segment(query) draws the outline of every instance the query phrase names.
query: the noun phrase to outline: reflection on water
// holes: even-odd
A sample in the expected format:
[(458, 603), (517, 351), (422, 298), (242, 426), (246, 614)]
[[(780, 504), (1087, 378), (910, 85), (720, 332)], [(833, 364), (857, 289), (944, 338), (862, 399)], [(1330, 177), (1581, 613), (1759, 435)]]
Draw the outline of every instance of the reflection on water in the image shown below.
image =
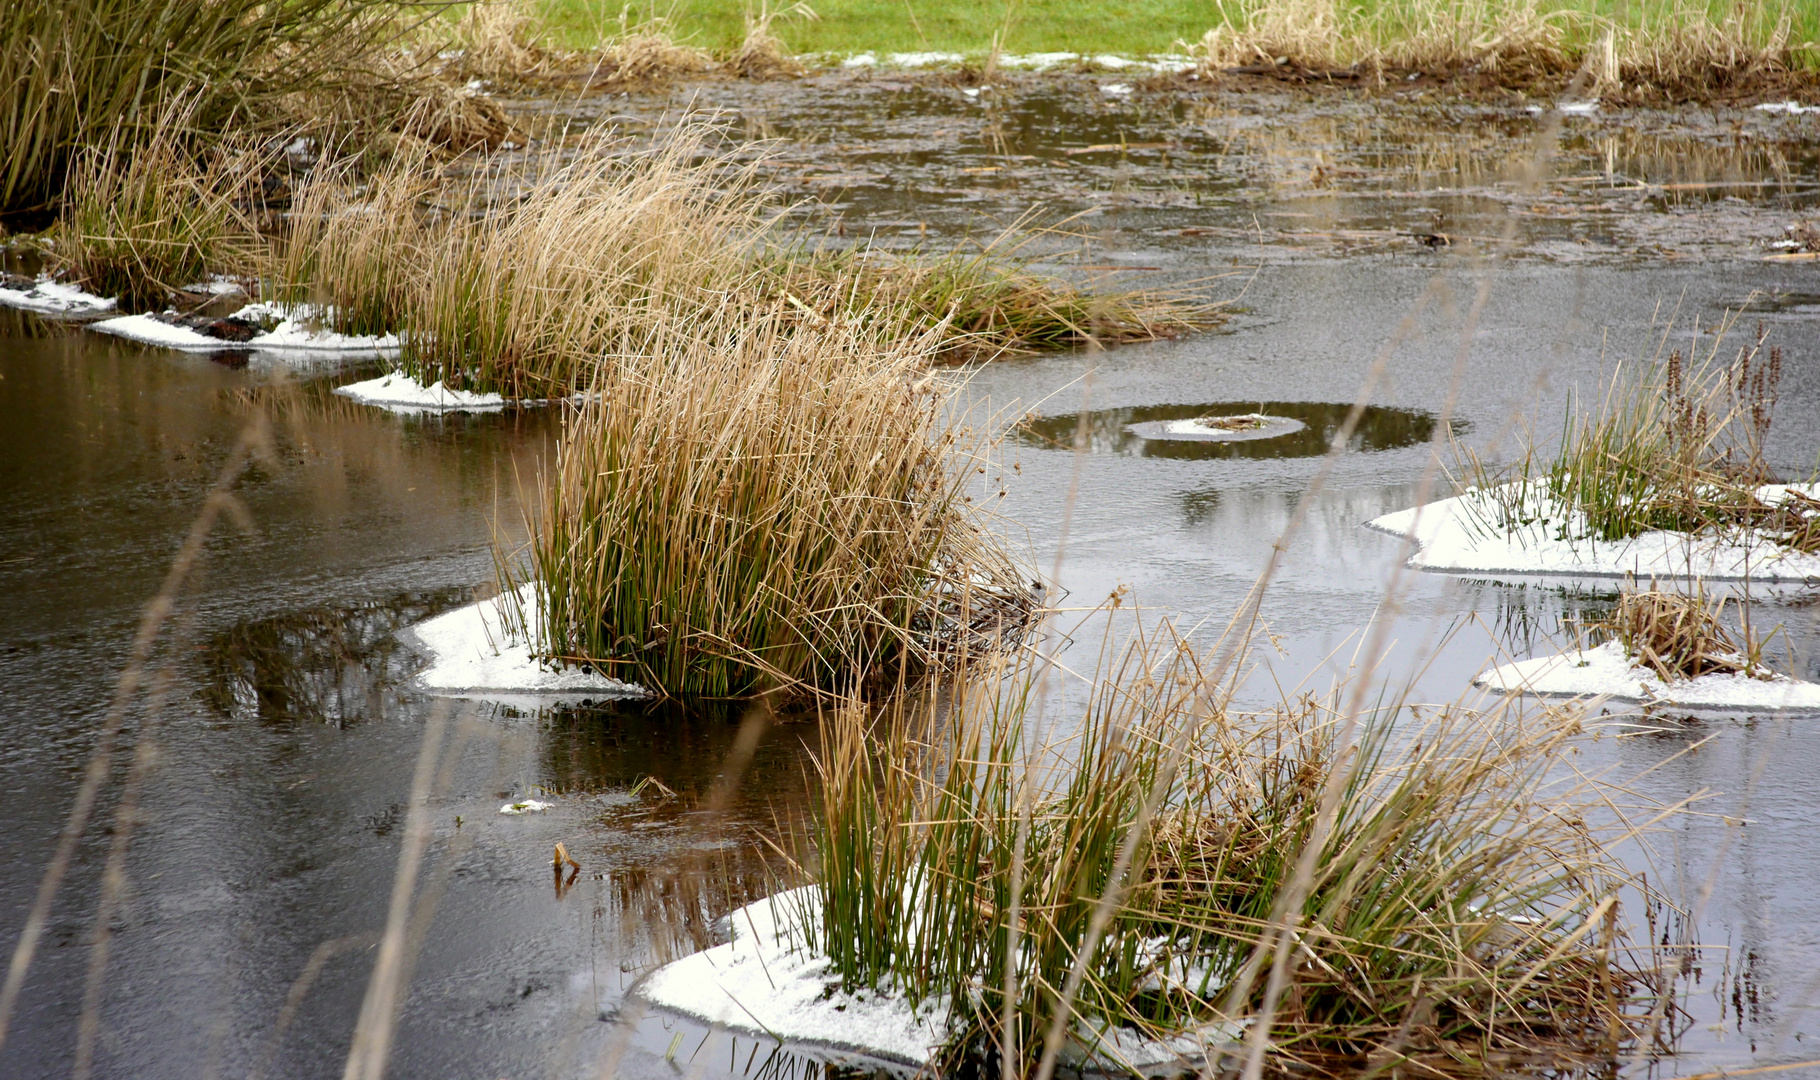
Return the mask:
[(208, 670), (201, 697), (225, 719), (256, 719), (269, 723), (309, 722), (342, 725), (387, 714), (381, 694), (401, 688), (416, 663), (415, 654), (398, 639), (399, 632), (417, 622), (470, 601), (470, 590), (457, 588), (428, 593), (415, 593), (339, 608), (318, 608), (242, 623), (216, 636), (206, 647)]
[[(1261, 459), (1321, 456), (1330, 450), (1352, 408), (1351, 404), (1312, 402), (1224, 402), (1207, 404), (1127, 407), (1092, 411), (1086, 416), (1085, 447), (1089, 452), (1187, 460), (1244, 458)], [(1421, 411), (1367, 406), (1345, 446), (1351, 452), (1381, 451), (1418, 445), (1434, 440), (1438, 420), (1433, 414)], [(1169, 422), (1254, 411), (1299, 421), (1302, 427), (1271, 437), (1230, 440), (1155, 437), (1156, 427)], [(1081, 437), (1082, 419), (1076, 414), (1031, 419), (1015, 428), (1015, 438), (1026, 446), (1072, 451)], [(1466, 431), (1464, 422), (1454, 421), (1455, 434)]]

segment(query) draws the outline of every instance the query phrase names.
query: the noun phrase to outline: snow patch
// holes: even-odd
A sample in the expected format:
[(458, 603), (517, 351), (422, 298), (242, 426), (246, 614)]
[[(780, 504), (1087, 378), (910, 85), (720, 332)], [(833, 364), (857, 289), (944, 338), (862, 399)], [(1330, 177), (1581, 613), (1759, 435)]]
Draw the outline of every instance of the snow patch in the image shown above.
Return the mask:
[(910, 68), (933, 66), (945, 64), (958, 64), (964, 60), (963, 54), (955, 52), (926, 51), (928, 52), (899, 52), (889, 54), (888, 61), (892, 66)]
[(525, 799), (503, 804), (497, 813), (504, 815), (517, 816), (532, 813), (542, 813), (552, 808), (555, 804), (532, 799)]
[(1789, 115), (1796, 115), (1813, 112), (1820, 112), (1820, 105), (1806, 105), (1793, 101), (1762, 103), (1754, 106), (1755, 111)]
[(291, 352), (335, 352), (394, 353), (401, 345), (398, 335), (347, 335), (322, 328), (333, 318), (333, 310), (308, 304), (252, 303), (226, 317), (225, 321), (257, 324), (262, 327), (245, 340), (238, 341), (212, 336), (189, 326), (173, 324), (149, 315), (122, 316), (91, 324), (91, 329), (139, 342), (183, 351), (210, 352), (233, 349)]
[[(653, 1005), (745, 1033), (772, 1036), (789, 1043), (807, 1044), (918, 1068), (928, 1065), (949, 1035), (950, 1003), (945, 999), (927, 1002), (918, 1011), (903, 997), (890, 992), (843, 992), (824, 957), (816, 955), (801, 936), (800, 927), (820, 922), (820, 894), (817, 886), (804, 886), (746, 906), (727, 917), (732, 940), (661, 967), (633, 988), (632, 995)], [(1217, 1055), (1240, 1037), (1243, 1024), (1209, 1024), (1167, 1040), (1152, 1040), (1125, 1029), (1077, 1027), (1067, 1058), (1078, 1064), (1089, 1056), (1083, 1044), (1093, 1046), (1092, 1059), (1145, 1072), (1160, 1066), (1188, 1065)]]
[[(444, 696), (513, 701), (523, 695), (542, 695), (632, 698), (649, 696), (645, 688), (590, 671), (551, 668), (534, 656), (534, 650), (513, 627), (503, 607), (506, 598), (497, 596), (419, 623), (410, 630), (417, 643), (431, 656), (431, 665), (416, 677), (423, 689)], [(540, 594), (536, 584), (526, 584), (517, 593), (529, 626), (540, 626)]]
[(74, 316), (99, 313), (114, 310), (117, 303), (115, 299), (98, 297), (74, 286), (64, 284), (45, 278), (41, 278), (23, 287), (13, 287), (22, 284), (16, 278), (0, 283), (0, 305), (49, 315)]
[(333, 392), (363, 403), (406, 414), (429, 412), (492, 411), (505, 408), (510, 402), (497, 393), (482, 393), (447, 389), (440, 380), (426, 387), (415, 378), (399, 370), (383, 376), (338, 387)]
[(1495, 691), (1557, 697), (1605, 697), (1620, 701), (1726, 711), (1820, 711), (1820, 685), (1777, 675), (1764, 680), (1741, 674), (1710, 674), (1687, 680), (1664, 681), (1652, 670), (1636, 663), (1615, 640), (1592, 649), (1530, 659), (1496, 667), (1476, 678), (1475, 683)]
[(1123, 97), (1132, 94), (1132, 88), (1129, 84), (1117, 83), (1106, 83), (1099, 86), (1100, 93), (1107, 96), (1116, 97)]
[[(1625, 540), (1606, 541), (1593, 538), (1582, 515), (1560, 506), (1536, 484), (1518, 502), (1517, 525), (1504, 527), (1499, 499), (1510, 499), (1509, 489), (1496, 494), (1481, 489), (1367, 521), (1366, 527), (1415, 541), (1417, 549), (1408, 564), (1417, 569), (1485, 575), (1551, 575), (1585, 577), (1624, 577), (1693, 580), (1820, 583), (1820, 556), (1794, 551), (1750, 530), (1708, 535), (1653, 530)], [(1773, 506), (1780, 503), (1791, 486), (1767, 485), (1756, 490), (1758, 498)], [(1820, 484), (1793, 488), (1811, 495), (1820, 492)]]

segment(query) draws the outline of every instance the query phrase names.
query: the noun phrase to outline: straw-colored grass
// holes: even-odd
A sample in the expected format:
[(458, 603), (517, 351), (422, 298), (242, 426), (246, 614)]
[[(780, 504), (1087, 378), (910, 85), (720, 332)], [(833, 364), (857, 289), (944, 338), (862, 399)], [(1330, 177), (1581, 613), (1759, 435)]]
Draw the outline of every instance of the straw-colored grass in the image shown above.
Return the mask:
[(1221, 20), (1194, 46), (1205, 70), (1279, 71), (1304, 77), (1331, 74), (1379, 76), (1387, 71), (1487, 78), (1501, 85), (1524, 85), (1539, 80), (1558, 82), (1584, 69), (1589, 93), (1622, 98), (1684, 98), (1774, 84), (1794, 71), (1820, 66), (1815, 16), (1761, 0), (1727, 6), (1723, 9), (1676, 0), (1641, 3), (1608, 13), (1598, 5), (1529, 0), (1468, 0), (1443, 4), (1430, 0), (1388, 0), (1347, 6), (1332, 0), (1243, 0), (1221, 7)]
[[(1121, 1072), (1119, 1056), (1095, 1034), (1116, 1028), (1155, 1039), (1195, 1031), (1216, 1046), (1234, 1037), (1206, 1025), (1256, 1016), (1267, 989), (1266, 930), (1291, 911), (1298, 927), (1268, 1036), (1275, 1063), (1355, 1068), (1405, 1063), (1406, 1075), (1486, 1075), (1499, 1060), (1557, 1064), (1612, 1057), (1643, 1034), (1653, 1004), (1639, 968), (1627, 962), (1615, 904), (1626, 877), (1612, 861), (1592, 808), (1602, 793), (1578, 780), (1560, 784), (1573, 717), (1367, 707), (1361, 716), (1333, 699), (1298, 698), (1259, 716), (1231, 712), (1193, 649), (1166, 628), (1104, 658), (1083, 715), (1042, 719), (1036, 662), (988, 661), (912, 705), (832, 710), (824, 721), (821, 800), (809, 865), (818, 867), (819, 910), (805, 908), (802, 930), (848, 990), (895, 993), (955, 1024), (946, 1067), (973, 1061), (1012, 1076), (1045, 1076), (1065, 1042)], [(1316, 844), (1312, 881), (1292, 882), (1301, 851)]]
[(976, 253), (926, 259), (812, 249), (776, 242), (777, 209), (760, 186), (763, 165), (707, 153), (703, 130), (686, 128), (656, 149), (639, 151), (609, 137), (588, 142), (560, 166), (533, 164), (453, 183), (438, 182), (419, 156), (365, 180), (326, 170), (298, 195), (292, 235), (275, 274), (289, 297), (332, 305), (338, 328), (353, 332), (401, 331), (404, 368), (423, 381), (523, 398), (562, 396), (583, 388), (598, 358), (639, 354), (651, 330), (732, 304), (763, 313), (782, 306), (793, 323), (809, 330), (844, 325), (909, 341), (939, 327), (942, 343), (929, 357), (944, 360), (1169, 336), (1216, 322), (1217, 310), (1185, 296), (1093, 290), (1035, 272), (1017, 249), (1031, 234), (1009, 233)]
[(1745, 674), (1760, 678), (1771, 677), (1762, 657), (1765, 642), (1758, 640), (1746, 621), (1740, 641), (1733, 636), (1722, 620), (1728, 599), (1708, 597), (1701, 591), (1690, 593), (1624, 589), (1620, 595), (1619, 604), (1608, 618), (1588, 626), (1595, 634), (1616, 639), (1636, 662), (1653, 670), (1664, 682), (1691, 679), (1710, 674)]
[(78, 152), (115, 144), (127, 149), (170, 118), (173, 103), (187, 101), (187, 117), (197, 131), (217, 132), (269, 109), (286, 96), (347, 81), (385, 40), (385, 26), (373, 14), (395, 7), (381, 0), (294, 0), (279, 4), (248, 0), (14, 0), (0, 7), (0, 83), (9, 89), (0, 102), (0, 132), (8, 152), (0, 164), (0, 212), (46, 205), (56, 197)]
[(118, 129), (106, 143), (79, 151), (60, 208), (53, 262), (59, 270), (98, 295), (116, 296), (127, 309), (162, 308), (173, 292), (206, 279), (210, 273), (242, 274), (257, 268), (265, 250), (257, 230), (264, 156), (221, 144), (196, 152), (183, 133), (191, 111), (186, 103), (174, 102), (153, 135), (128, 146), (131, 135)]
[(1013, 566), (967, 511), (966, 481), (972, 460), (957, 456), (961, 437), (925, 369), (940, 330), (910, 339), (853, 326), (803, 327), (781, 309), (767, 314), (730, 301), (723, 309), (654, 326), (639, 355), (609, 361), (590, 399), (569, 422), (531, 531), (528, 572), (504, 561), (503, 583), (512, 588), (526, 572), (544, 593), (541, 635), (553, 659), (644, 683), (660, 692), (727, 696), (774, 691), (850, 690), (864, 680), (927, 667), (965, 631), (953, 621), (954, 594), (965, 587), (1002, 598), (1014, 623), (1030, 601)]
[(939, 355), (947, 361), (989, 359), (1011, 354), (1172, 338), (1218, 324), (1224, 317), (1218, 308), (1183, 291), (1101, 289), (1098, 281), (1081, 286), (1035, 269), (1023, 249), (1034, 239), (1049, 231), (1020, 222), (974, 251), (937, 256), (899, 255), (867, 248), (799, 253), (779, 265), (779, 287), (799, 310), (841, 320), (865, 309), (912, 332), (945, 321), (949, 332)]

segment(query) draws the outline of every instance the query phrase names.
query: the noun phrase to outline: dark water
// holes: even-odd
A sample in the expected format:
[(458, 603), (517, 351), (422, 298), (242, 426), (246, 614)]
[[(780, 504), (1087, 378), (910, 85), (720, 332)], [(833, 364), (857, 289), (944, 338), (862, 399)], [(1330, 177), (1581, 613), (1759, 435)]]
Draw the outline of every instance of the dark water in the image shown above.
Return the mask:
[[(233, 489), (240, 509), (216, 528), (151, 669), (170, 681), (161, 714), (130, 713), (123, 748), (155, 741), (99, 999), (96, 1075), (130, 1077), (339, 1075), (384, 920), (424, 731), (447, 719), (423, 897), (435, 900), (398, 1028), (391, 1073), (400, 1077), (586, 1077), (609, 1061), (636, 1076), (819, 1072), (816, 1065), (673, 1018), (644, 1016), (625, 1043), (611, 1019), (641, 970), (708, 939), (712, 919), (771, 884), (778, 866), (754, 833), (802, 817), (812, 724), (768, 719), (745, 767), (736, 745), (758, 720), (733, 706), (524, 709), (423, 698), (395, 630), (468, 599), (492, 579), (492, 543), (522, 534), (519, 500), (555, 434), (549, 413), (406, 420), (350, 406), (326, 391), (357, 372), (289, 378), (256, 360), (242, 369), (0, 317), (0, 677), (7, 701), (0, 750), (0, 943), (14, 940), (65, 816), (142, 611), (239, 437), (263, 421), (270, 447)], [(1567, 621), (1610, 605), (1600, 587), (1492, 583), (1399, 572), (1399, 543), (1358, 526), (1440, 482), (1431, 448), (1444, 423), (1492, 460), (1509, 460), (1527, 429), (1549, 439), (1571, 391), (1596, 389), (1615, 358), (1649, 351), (1670, 312), (1680, 341), (1747, 299), (1789, 355), (1772, 454), (1779, 469), (1806, 472), (1820, 450), (1820, 267), (1761, 257), (1820, 187), (1812, 121), (1644, 114), (1570, 125), (1556, 176), (1599, 176), (1516, 195), (1512, 179), (1537, 123), (1522, 112), (1207, 99), (1107, 101), (1089, 83), (974, 106), (951, 87), (878, 78), (860, 85), (741, 89), (739, 125), (787, 138), (819, 223), (938, 245), (1036, 202), (1091, 210), (1092, 259), (1187, 279), (1228, 272), (1238, 311), (1222, 332), (1150, 346), (1009, 361), (955, 375), (983, 415), (1048, 417), (1006, 446), (1007, 494), (990, 502), (1042, 568), (1066, 540), (1059, 584), (1087, 605), (1125, 584), (1152, 613), (1220, 626), (1298, 515), (1263, 613), (1279, 643), (1246, 686), (1247, 701), (1345, 674), (1366, 627), (1389, 620), (1384, 678), (1411, 681), (1426, 700), (1455, 700), (1491, 656), (1554, 649)], [(1813, 827), (1820, 746), (1812, 718), (1657, 722), (1630, 737), (1586, 739), (1578, 761), (1625, 777), (1642, 801), (1701, 800), (1631, 855), (1693, 911), (1703, 952), (1684, 1004), (1694, 1019), (1665, 1075), (1820, 1058), (1820, 832)], [(62, 891), (0, 1060), (0, 1077), (63, 1075), (74, 1059), (103, 868), (129, 759), (124, 751)], [(1324, 434), (1368, 385), (1369, 421), (1335, 465), (1287, 447), (1171, 457), (1126, 440), (1127, 424), (1264, 405)], [(1817, 678), (1811, 595), (1753, 597), (1757, 625), (1786, 624), (1790, 662)], [(1488, 262), (1414, 239), (1441, 228), (1491, 237), (1517, 227), (1517, 258)], [(534, 793), (556, 805), (542, 816), (500, 817), (500, 802)], [(572, 883), (549, 868), (558, 840), (582, 863)], [(1070, 453), (1083, 411), (1102, 453)], [(667, 102), (615, 99), (608, 108), (639, 116)], [(1064, 152), (1121, 141), (1179, 148)]]

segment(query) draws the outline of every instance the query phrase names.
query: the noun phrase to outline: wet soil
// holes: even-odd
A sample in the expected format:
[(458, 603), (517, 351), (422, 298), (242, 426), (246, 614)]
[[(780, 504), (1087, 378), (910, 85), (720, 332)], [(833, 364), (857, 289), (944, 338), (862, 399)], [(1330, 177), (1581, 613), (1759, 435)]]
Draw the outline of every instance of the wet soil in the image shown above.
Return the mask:
[[(712, 936), (712, 919), (774, 882), (779, 863), (754, 837), (802, 817), (813, 725), (766, 723), (731, 705), (511, 707), (425, 698), (395, 630), (488, 587), (494, 540), (521, 534), (520, 488), (548, 453), (559, 419), (547, 410), (442, 419), (394, 417), (331, 397), (330, 386), (371, 374), (223, 365), (0, 314), (0, 671), (9, 704), (0, 751), (0, 942), (11, 946), (64, 818), (137, 622), (235, 441), (257, 413), (271, 418), (271, 450), (234, 489), (244, 513), (220, 526), (153, 667), (171, 680), (162, 715), (129, 717), (127, 744), (154, 739), (160, 752), (139, 811), (99, 1014), (97, 1076), (338, 1076), (385, 916), (419, 744), (439, 714), (456, 721), (432, 808), (429, 878), (439, 891), (397, 1032), (393, 1077), (594, 1077), (613, 1053), (624, 1076), (821, 1074), (816, 1060), (627, 1006), (626, 991), (644, 969)], [(1719, 111), (1608, 113), (1565, 121), (1546, 183), (1527, 181), (1544, 123), (1517, 107), (1274, 96), (1107, 94), (1085, 76), (981, 90), (882, 75), (528, 103), (518, 110), (647, 132), (687, 101), (722, 108), (725, 137), (766, 136), (776, 179), (816, 236), (946, 250), (1044, 205), (1082, 235), (1039, 242), (1052, 265), (1144, 282), (1204, 282), (1233, 308), (1226, 330), (1173, 342), (999, 362), (949, 374), (979, 417), (1026, 423), (976, 492), (1041, 568), (1065, 541), (1059, 586), (1087, 605), (1125, 585), (1149, 615), (1220, 627), (1294, 520), (1263, 614), (1277, 642), (1241, 693), (1251, 705), (1345, 674), (1373, 620), (1387, 621), (1385, 677), (1412, 683), (1416, 700), (1454, 701), (1490, 657), (1551, 651), (1613, 602), (1601, 585), (1490, 582), (1402, 573), (1399, 542), (1358, 527), (1443, 483), (1433, 450), (1450, 432), (1493, 462), (1512, 460), (1526, 430), (1551, 439), (1572, 392), (1596, 393), (1616, 357), (1654, 353), (1663, 337), (1697, 348), (1726, 311), (1747, 305), (1789, 356), (1770, 457), (1789, 474), (1811, 470), (1820, 451), (1820, 263), (1766, 257), (1820, 195), (1820, 118)], [(1813, 719), (1755, 717), (1719, 722), (1655, 716), (1581, 744), (1577, 763), (1627, 777), (1640, 799), (1702, 802), (1627, 855), (1693, 911), (1682, 1057), (1625, 1070), (1663, 1077), (1819, 1058), (1820, 896), (1812, 778), (1820, 769)], [(0, 1078), (63, 1074), (73, 1062), (116, 783), (80, 849), (0, 1058)], [(1367, 405), (1355, 446), (1332, 462), (1269, 439), (1184, 455), (1154, 454), (1129, 425), (1231, 412), (1293, 416), (1322, 434), (1357, 400)], [(1820, 678), (1812, 592), (1752, 596), (1756, 626), (1785, 625), (1780, 658), (1799, 674)], [(500, 817), (501, 802), (532, 793), (555, 804), (546, 815)], [(557, 840), (581, 862), (580, 874), (551, 875)], [(1091, 453), (1072, 452), (1084, 413)]]

